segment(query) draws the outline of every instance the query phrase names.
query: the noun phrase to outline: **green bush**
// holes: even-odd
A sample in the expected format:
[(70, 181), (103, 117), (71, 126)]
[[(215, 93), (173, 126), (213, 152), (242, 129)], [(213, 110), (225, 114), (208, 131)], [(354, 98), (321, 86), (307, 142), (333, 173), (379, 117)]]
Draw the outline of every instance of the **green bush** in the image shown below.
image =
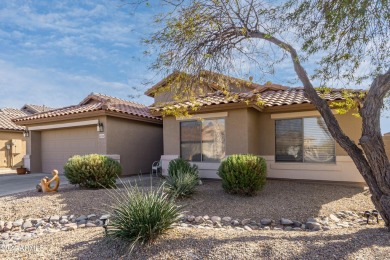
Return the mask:
[(143, 245), (154, 240), (160, 235), (164, 233), (171, 228), (173, 223), (179, 221), (181, 206), (176, 206), (173, 200), (169, 198), (168, 194), (162, 192), (163, 188), (162, 184), (158, 189), (153, 189), (149, 191), (144, 191), (135, 186), (129, 184), (124, 184), (124, 190), (117, 190), (109, 192), (113, 194), (114, 204), (110, 213), (111, 216), (109, 224), (107, 227), (107, 235), (115, 239), (122, 239), (131, 242), (131, 248), (133, 249), (136, 243)]
[(222, 179), (222, 186), (224, 190), (230, 193), (236, 194), (240, 194), (252, 196), (254, 195), (263, 188), (266, 182), (266, 164), (265, 160), (261, 157), (253, 155), (232, 155), (222, 161), (220, 166), (218, 170), (218, 174)]
[(192, 173), (188, 172), (179, 172), (176, 174), (171, 176), (167, 176), (165, 184), (165, 192), (169, 194), (170, 197), (177, 198), (186, 197), (194, 193), (195, 189), (199, 182), (199, 180), (198, 176)]
[(177, 158), (177, 159), (172, 160), (169, 162), (168, 169), (168, 175), (171, 176), (176, 176), (181, 173), (185, 172), (191, 174), (192, 174), (198, 177), (198, 168), (196, 165), (192, 165), (188, 162), (181, 158)]
[(106, 156), (95, 154), (91, 154), (82, 156), (76, 155), (70, 158), (64, 166), (64, 172), (66, 177), (71, 184), (77, 184), (82, 187), (91, 188), (108, 188), (114, 186), (117, 178), (121, 173), (122, 169), (120, 164), (116, 161)]

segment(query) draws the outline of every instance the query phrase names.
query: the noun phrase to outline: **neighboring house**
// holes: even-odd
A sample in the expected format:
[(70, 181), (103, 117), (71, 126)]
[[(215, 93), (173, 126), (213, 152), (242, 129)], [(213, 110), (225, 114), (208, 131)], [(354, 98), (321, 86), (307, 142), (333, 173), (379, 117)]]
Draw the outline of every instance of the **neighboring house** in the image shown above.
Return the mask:
[(24, 134), (23, 136), (24, 127), (19, 126), (12, 122), (12, 119), (26, 115), (25, 113), (17, 109), (9, 108), (2, 108), (0, 111), (0, 168), (11, 168), (21, 166), (23, 163), (23, 157), (26, 152), (26, 144)]
[(38, 113), (50, 111), (56, 109), (42, 105), (25, 104), (20, 110), (23, 112), (24, 112), (29, 115)]
[[(190, 111), (192, 117), (183, 118), (172, 116), (163, 117), (164, 141), (164, 152), (162, 156), (163, 174), (167, 174), (167, 167), (170, 160), (181, 157), (199, 166), (201, 177), (218, 178), (216, 173), (222, 159), (226, 156), (234, 154), (258, 154), (267, 160), (268, 178), (299, 179), (358, 182), (364, 182), (350, 157), (333, 139), (319, 113), (305, 96), (303, 88), (290, 88), (272, 84), (259, 85), (248, 82), (243, 84), (242, 93), (233, 93), (240, 89), (237, 85), (230, 89), (231, 93), (220, 91), (214, 85), (212, 93), (200, 96), (192, 101), (175, 102), (167, 100), (172, 94), (159, 92), (158, 88), (167, 88), (168, 80), (164, 80), (144, 93), (155, 98), (155, 106), (151, 108), (154, 115), (158, 116), (171, 109), (185, 108)], [(349, 114), (345, 115), (335, 115), (343, 131), (357, 143), (362, 120)], [(330, 102), (343, 99), (341, 90), (334, 90), (323, 97)], [(160, 102), (165, 102), (165, 106), (159, 106)], [(196, 112), (190, 109), (195, 106)], [(258, 102), (259, 98), (263, 103)]]
[(44, 111), (47, 111), (53, 109), (48, 107), (29, 104), (25, 104), (21, 109), (9, 108), (4, 108), (0, 109), (0, 168), (8, 168), (17, 167), (23, 165), (23, 158), (26, 153), (26, 141), (24, 135), (25, 127), (15, 124), (12, 120), (16, 118), (30, 115)]
[(143, 105), (109, 96), (92, 93), (77, 105), (57, 109), (20, 118), (13, 120), (18, 125), (25, 126), (30, 134), (27, 140), (27, 154), (25, 158), (25, 165), (33, 172), (43, 172), (48, 173), (55, 169), (62, 173), (64, 165), (68, 159), (74, 155), (81, 155), (95, 153), (107, 155), (119, 161), (123, 168), (123, 175), (131, 175), (149, 172), (153, 161), (158, 160), (163, 151), (162, 134), (162, 119), (151, 115), (148, 108)]

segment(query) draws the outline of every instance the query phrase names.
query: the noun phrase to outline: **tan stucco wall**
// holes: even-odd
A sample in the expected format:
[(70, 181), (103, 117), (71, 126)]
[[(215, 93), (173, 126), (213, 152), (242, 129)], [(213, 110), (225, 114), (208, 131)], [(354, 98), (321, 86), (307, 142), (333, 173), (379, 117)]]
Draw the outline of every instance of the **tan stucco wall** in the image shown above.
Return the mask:
[[(335, 115), (335, 116), (338, 121), (340, 126), (345, 134), (348, 135), (357, 145), (359, 142), (359, 137), (361, 136), (362, 126), (362, 122), (361, 118), (358, 118), (352, 115), (352, 113), (348, 113), (344, 115)], [(343, 150), (336, 142), (336, 155), (344, 156), (348, 156), (348, 155), (345, 150)]]
[(27, 155), (29, 155), (29, 159), (30, 159), (29, 165), (26, 165), (29, 169), (33, 173), (42, 171), (42, 166), (41, 145), (41, 132), (39, 131), (30, 131), (30, 135), (27, 139)]
[(390, 135), (388, 134), (383, 136), (383, 141), (384, 141), (386, 153), (390, 161)]
[[(154, 99), (155, 103), (165, 102), (169, 102), (174, 101), (174, 94), (172, 93), (177, 93), (170, 90), (169, 89), (164, 91), (160, 90), (161, 92), (155, 94)], [(209, 93), (215, 92), (216, 90), (206, 86), (199, 86), (193, 91), (195, 91), (195, 95), (203, 95)], [(232, 84), (231, 83), (229, 87), (231, 92), (232, 92), (240, 93), (254, 90), (248, 86), (244, 86), (244, 85), (239, 87)]]
[[(174, 94), (177, 93), (176, 90), (169, 89), (164, 91), (162, 90), (159, 91), (161, 92), (156, 93), (154, 97), (154, 102), (157, 103), (161, 103), (175, 101), (174, 98)], [(209, 87), (205, 86), (202, 87), (198, 87), (193, 91), (195, 91), (195, 95), (202, 95), (213, 92), (214, 90)]]
[[(9, 166), (14, 167), (21, 166), (23, 163), (23, 158), (26, 153), (26, 142), (21, 131), (0, 131), (0, 168)], [(13, 147), (10, 154), (7, 157), (8, 151), (5, 145), (11, 145), (12, 140), (16, 140), (15, 145), (19, 147)]]
[(167, 155), (180, 155), (180, 125), (179, 121), (177, 121), (175, 117), (171, 116), (167, 116), (163, 118), (163, 138), (164, 154)]
[(163, 152), (163, 132), (162, 125), (129, 120), (111, 117), (107, 117), (107, 126), (105, 130), (107, 137), (107, 154), (119, 154), (121, 163), (123, 168), (123, 175), (133, 175), (150, 172), (153, 161), (159, 160)]
[(239, 109), (235, 110), (229, 110), (228, 115), (225, 119), (226, 131), (226, 155), (230, 155), (240, 153), (248, 153), (249, 147), (248, 141), (249, 143), (248, 127), (249, 117), (247, 109)]
[[(327, 165), (323, 164), (281, 163), (275, 163), (274, 159), (275, 149), (275, 120), (270, 118), (272, 113), (260, 112), (251, 108), (245, 108), (241, 109), (228, 110), (226, 119), (226, 154), (249, 153), (260, 155), (266, 158), (269, 171), (269, 177), (278, 178), (307, 179), (358, 182), (364, 182), (352, 161), (342, 149), (336, 143), (336, 164)], [(164, 165), (167, 166), (170, 160), (180, 155), (180, 122), (173, 117), (166, 117), (164, 120), (164, 154), (163, 172), (166, 172)], [(348, 135), (357, 143), (361, 126), (361, 120), (350, 115), (336, 115), (342, 129)], [(216, 172), (218, 168), (219, 163), (197, 163), (202, 177), (217, 178)], [(298, 118), (302, 117), (298, 111), (287, 111)]]

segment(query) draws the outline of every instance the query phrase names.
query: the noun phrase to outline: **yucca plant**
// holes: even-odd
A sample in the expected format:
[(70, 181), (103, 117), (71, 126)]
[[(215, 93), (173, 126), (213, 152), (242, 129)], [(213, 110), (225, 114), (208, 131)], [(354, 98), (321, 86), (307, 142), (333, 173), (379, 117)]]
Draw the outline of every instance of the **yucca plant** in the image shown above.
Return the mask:
[(143, 245), (151, 242), (171, 228), (173, 224), (179, 220), (181, 206), (177, 206), (167, 193), (163, 193), (163, 184), (157, 189), (152, 189), (148, 191), (142, 190), (136, 185), (133, 186), (129, 183), (124, 183), (124, 188), (108, 191), (110, 196), (113, 198), (114, 203), (111, 207), (111, 216), (109, 225), (107, 227), (107, 236), (116, 239), (120, 239), (128, 241), (132, 250), (137, 243)]
[(266, 161), (262, 157), (251, 155), (239, 154), (241, 155), (232, 155), (223, 160), (218, 170), (218, 174), (222, 180), (222, 186), (224, 190), (230, 193), (237, 194), (247, 195), (252, 196), (254, 195), (263, 188), (266, 182)]
[(198, 185), (199, 181), (199, 180), (198, 176), (190, 172), (187, 172), (183, 171), (171, 176), (169, 175), (167, 176), (164, 189), (166, 193), (167, 193), (173, 198), (180, 198), (189, 196), (194, 193), (197, 185)]
[(172, 160), (169, 162), (168, 169), (168, 175), (171, 176), (176, 176), (184, 172), (198, 176), (198, 168), (196, 165), (192, 165), (188, 162), (181, 158), (177, 158), (177, 159)]

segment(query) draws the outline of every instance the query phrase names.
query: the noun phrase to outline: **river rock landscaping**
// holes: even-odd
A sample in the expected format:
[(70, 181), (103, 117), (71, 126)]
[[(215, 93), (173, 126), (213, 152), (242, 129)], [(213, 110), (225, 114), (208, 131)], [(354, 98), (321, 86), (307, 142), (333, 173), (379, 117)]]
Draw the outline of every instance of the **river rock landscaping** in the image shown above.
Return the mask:
[[(363, 219), (364, 211), (360, 215), (351, 211), (345, 211), (318, 218), (310, 218), (304, 223), (283, 218), (278, 221), (265, 218), (257, 222), (249, 218), (240, 220), (226, 216), (222, 218), (218, 216), (209, 217), (208, 215), (201, 216), (185, 215), (181, 217), (179, 222), (174, 225), (178, 228), (188, 228), (209, 229), (213, 228), (222, 229), (234, 229), (242, 231), (267, 230), (300, 231), (327, 231), (331, 229), (354, 227), (359, 226), (380, 224), (373, 219)], [(105, 227), (109, 222), (110, 214), (104, 214), (99, 217), (95, 214), (77, 216), (75, 215), (65, 216), (54, 215), (39, 219), (21, 219), (7, 222), (0, 220), (0, 244), (7, 245), (26, 240), (35, 238), (46, 234), (50, 234), (62, 231), (73, 231), (80, 228)]]
[[(379, 258), (383, 255), (390, 253), (389, 241), (390, 235), (383, 226), (383, 221), (370, 218), (368, 224), (363, 211), (373, 209), (368, 191), (360, 187), (278, 181), (269, 181), (263, 192), (254, 197), (244, 197), (225, 194), (217, 181), (206, 181), (198, 189), (194, 197), (178, 200), (179, 204), (187, 205), (179, 222), (175, 224), (174, 228), (151, 245), (133, 251), (133, 257), (139, 259), (202, 259), (206, 258), (225, 259), (245, 259), (262, 257), (281, 258), (293, 256), (310, 259), (316, 256), (354, 258)], [(104, 258), (126, 257), (127, 253), (125, 244), (118, 241), (112, 241), (105, 237), (103, 223), (110, 217), (107, 213), (111, 202), (106, 190), (89, 190), (66, 186), (55, 194), (47, 194), (28, 192), (0, 198), (0, 209), (3, 213), (0, 217), (0, 257), (5, 259), (59, 257), (92, 259), (97, 257)], [(149, 179), (138, 181), (138, 186), (148, 189), (161, 181), (154, 179), (152, 186)], [(353, 248), (349, 255), (340, 251), (333, 241), (346, 241), (342, 247)], [(39, 245), (40, 250), (18, 250), (14, 249), (22, 246), (34, 248)], [(302, 245), (296, 250), (280, 250), (282, 246), (289, 248), (294, 245)]]

